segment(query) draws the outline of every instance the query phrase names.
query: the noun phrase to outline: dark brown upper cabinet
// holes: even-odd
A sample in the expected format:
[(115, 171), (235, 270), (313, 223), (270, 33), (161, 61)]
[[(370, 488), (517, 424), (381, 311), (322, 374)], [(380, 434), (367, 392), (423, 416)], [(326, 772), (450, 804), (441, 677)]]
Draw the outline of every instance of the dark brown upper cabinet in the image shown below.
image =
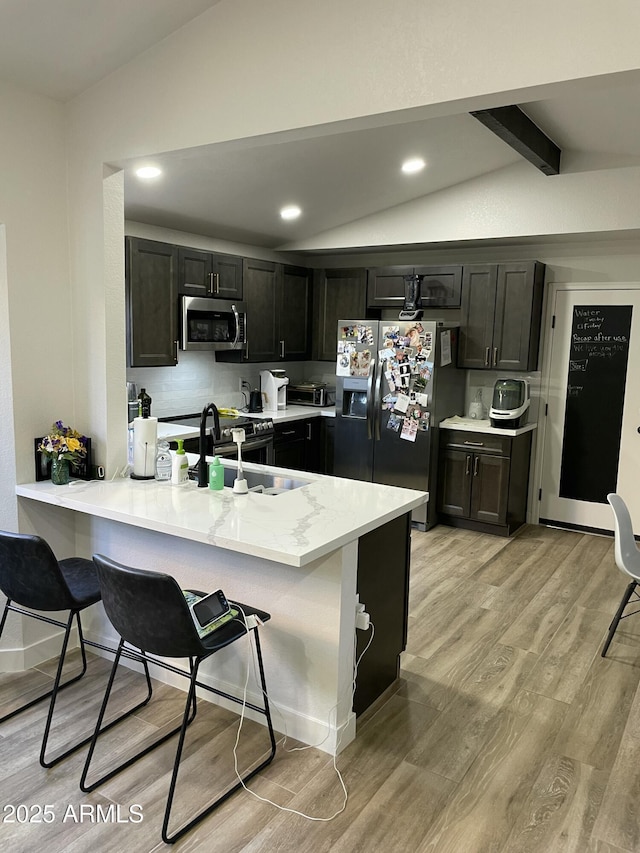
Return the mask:
[(126, 237), (125, 244), (127, 326), (128, 363), (132, 367), (176, 366), (177, 362), (178, 346), (177, 290), (178, 250), (176, 246), (155, 241)]
[(242, 300), (243, 296), (243, 258), (235, 256), (209, 252), (183, 247), (178, 247), (178, 291), (180, 295), (203, 296)]
[(264, 362), (302, 360), (309, 359), (311, 326), (311, 273), (308, 269), (246, 258), (243, 267), (244, 299), (247, 315), (246, 327), (247, 335), (247, 346), (245, 352), (217, 353), (216, 360), (221, 361)]
[(341, 269), (315, 270), (313, 285), (313, 333), (312, 356), (314, 360), (335, 361), (337, 348), (337, 328), (339, 319), (357, 319), (366, 317), (366, 271), (363, 267), (352, 269)]
[(537, 369), (542, 313), (542, 303), (545, 265), (535, 261), (496, 264), (465, 266), (463, 272), (460, 341), (458, 352), (458, 366), (464, 368), (509, 371), (529, 371)]
[(423, 275), (421, 285), (421, 299), (423, 308), (436, 307), (460, 307), (461, 301), (462, 265), (436, 267), (430, 266), (404, 266), (399, 266), (372, 268), (367, 270), (367, 304), (369, 308), (395, 308), (402, 309), (405, 296), (405, 286), (404, 277), (408, 275)]

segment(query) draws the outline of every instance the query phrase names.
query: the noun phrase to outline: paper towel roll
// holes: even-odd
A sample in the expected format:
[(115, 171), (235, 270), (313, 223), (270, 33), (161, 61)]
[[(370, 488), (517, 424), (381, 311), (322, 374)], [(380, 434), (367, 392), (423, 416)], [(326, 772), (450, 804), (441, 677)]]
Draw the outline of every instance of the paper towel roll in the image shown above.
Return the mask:
[(157, 436), (157, 417), (146, 418), (136, 417), (133, 422), (133, 473), (135, 477), (146, 478), (154, 478)]

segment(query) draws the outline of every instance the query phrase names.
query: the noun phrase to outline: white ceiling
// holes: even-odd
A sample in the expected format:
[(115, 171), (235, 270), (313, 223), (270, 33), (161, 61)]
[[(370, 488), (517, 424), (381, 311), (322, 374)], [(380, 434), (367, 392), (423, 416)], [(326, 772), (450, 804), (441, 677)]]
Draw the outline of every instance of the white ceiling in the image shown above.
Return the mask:
[[(149, 159), (163, 167), (163, 177), (143, 184), (133, 177), (132, 169), (141, 162), (112, 164), (125, 168), (126, 218), (217, 238), (274, 248), (283, 246), (507, 166), (520, 159), (514, 151), (468, 114), (361, 130), (331, 128), (315, 138), (297, 139), (282, 135), (159, 155), (151, 151)], [(0, 78), (62, 101), (70, 99), (215, 4), (215, 0), (0, 0)], [(600, 83), (588, 92), (519, 105), (563, 150), (561, 172), (640, 165), (640, 84), (635, 80), (604, 87)], [(420, 154), (429, 162), (424, 172), (411, 177), (400, 174), (399, 167), (405, 157)], [(295, 202), (303, 208), (303, 216), (295, 222), (284, 223), (277, 214), (280, 206)], [(552, 180), (538, 172), (540, 181)]]

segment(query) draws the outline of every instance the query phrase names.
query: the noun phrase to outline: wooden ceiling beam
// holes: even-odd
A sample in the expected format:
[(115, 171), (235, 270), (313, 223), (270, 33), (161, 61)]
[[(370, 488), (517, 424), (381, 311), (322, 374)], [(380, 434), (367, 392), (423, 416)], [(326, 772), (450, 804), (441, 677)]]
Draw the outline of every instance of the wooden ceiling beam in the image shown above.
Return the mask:
[(537, 125), (516, 105), (470, 112), (472, 116), (478, 120), (546, 175), (558, 175), (560, 170), (561, 149), (539, 129)]

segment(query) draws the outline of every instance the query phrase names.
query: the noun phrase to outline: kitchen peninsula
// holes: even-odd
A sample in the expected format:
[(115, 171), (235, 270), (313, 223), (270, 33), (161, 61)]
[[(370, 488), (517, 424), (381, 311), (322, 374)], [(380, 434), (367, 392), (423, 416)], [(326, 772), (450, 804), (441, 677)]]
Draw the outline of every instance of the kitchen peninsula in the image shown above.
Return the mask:
[[(221, 587), (229, 598), (253, 604), (270, 612), (273, 617), (262, 632), (265, 665), (276, 728), (334, 754), (355, 737), (355, 716), (377, 699), (398, 675), (398, 657), (406, 642), (410, 520), (411, 511), (429, 498), (424, 492), (248, 464), (247, 472), (265, 472), (306, 481), (303, 486), (273, 495), (254, 493), (235, 495), (229, 487), (216, 493), (191, 481), (182, 485), (120, 478), (109, 481), (77, 481), (67, 486), (55, 486), (49, 481), (19, 485), (15, 489), (36, 531), (61, 523), (74, 525), (78, 554), (102, 553), (124, 564), (171, 573), (183, 587), (211, 591)], [(203, 675), (222, 688), (237, 692), (244, 683), (246, 660), (236, 645), (218, 654)], [(375, 626), (375, 638), (359, 666), (353, 713), (352, 698), (356, 593), (360, 596)], [(113, 630), (98, 604), (86, 627), (87, 637), (99, 641), (113, 640)], [(368, 632), (357, 632), (361, 648), (367, 643)]]

